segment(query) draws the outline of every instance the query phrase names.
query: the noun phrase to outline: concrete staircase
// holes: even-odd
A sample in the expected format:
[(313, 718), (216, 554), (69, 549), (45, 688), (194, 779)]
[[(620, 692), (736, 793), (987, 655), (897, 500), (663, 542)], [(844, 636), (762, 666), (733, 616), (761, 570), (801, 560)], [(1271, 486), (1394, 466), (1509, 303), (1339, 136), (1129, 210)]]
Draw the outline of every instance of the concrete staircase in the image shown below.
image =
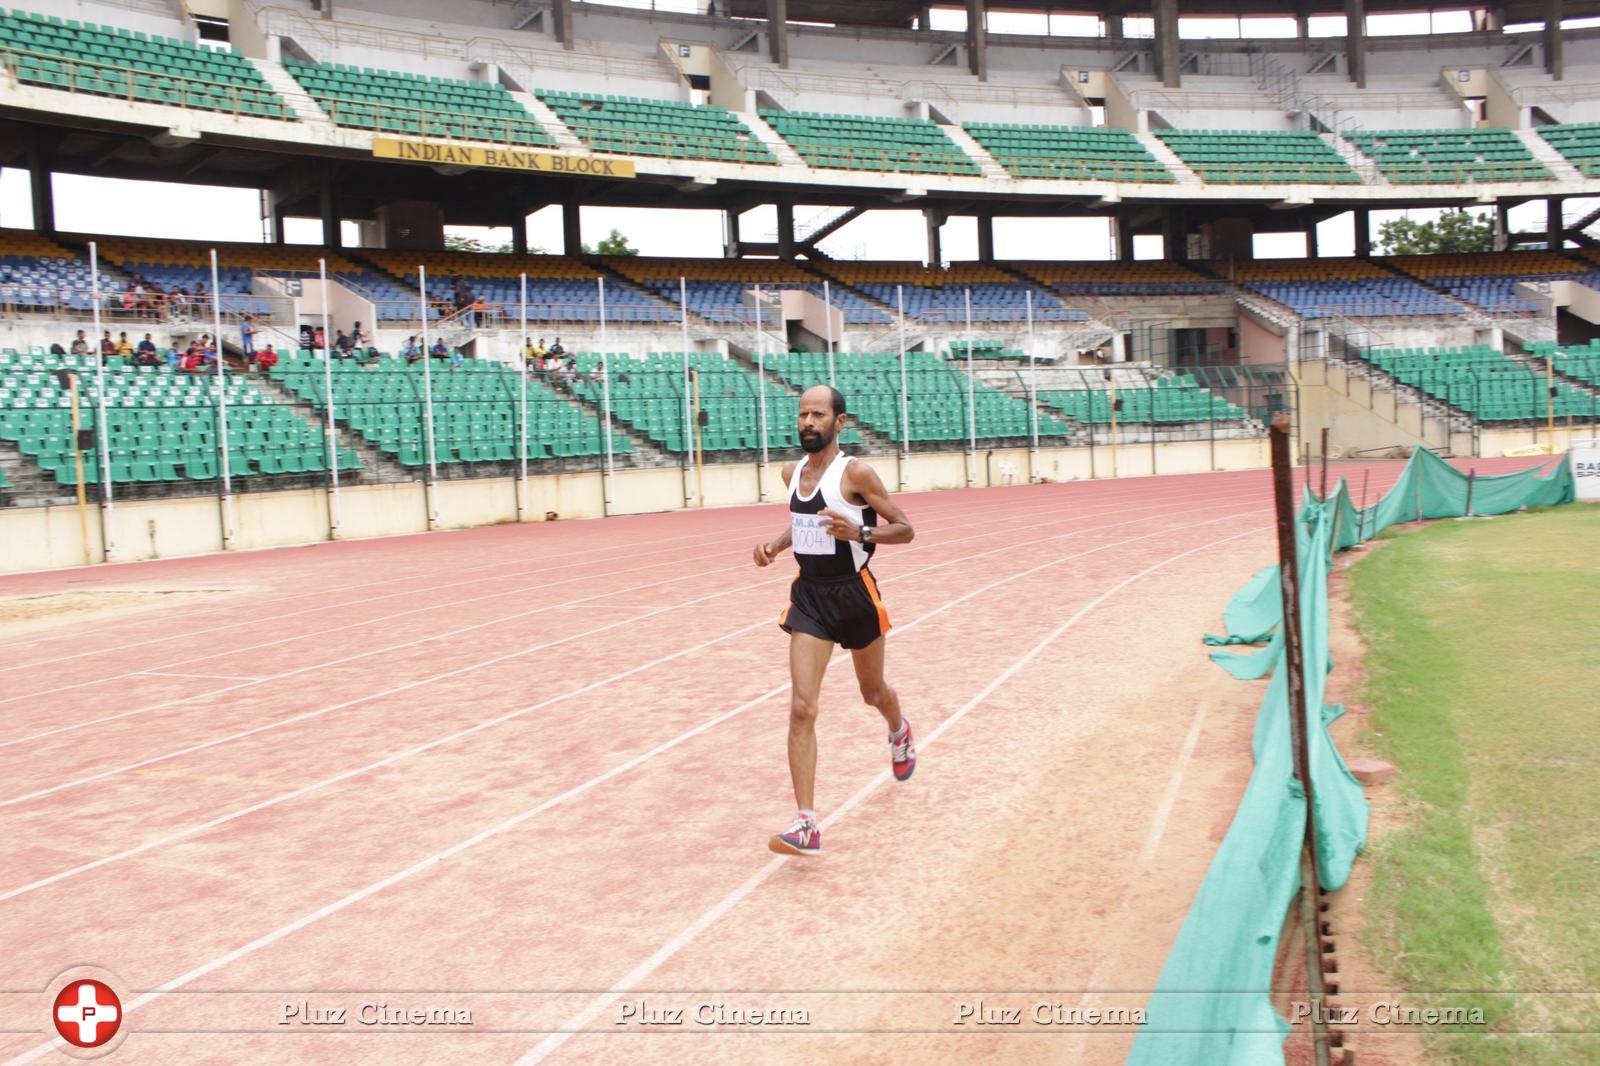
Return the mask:
[(737, 112), (737, 117), (748, 127), (758, 140), (765, 144), (778, 160), (781, 166), (807, 168), (808, 164), (776, 131), (754, 112)]
[(250, 56), (249, 60), (301, 121), (328, 124), (332, 124), (331, 118), (294, 78), (280, 64)]
[(995, 180), (1011, 180), (1009, 172), (989, 154), (987, 150), (958, 125), (941, 125), (940, 128), (970, 157), (978, 163), (984, 177)]
[(1159, 138), (1147, 131), (1133, 134), (1150, 153), (1173, 173), (1177, 184), (1198, 185), (1203, 184), (1201, 178), (1173, 151)]
[(592, 154), (591, 149), (578, 138), (561, 120), (558, 115), (534, 94), (517, 90), (508, 90), (511, 96), (539, 121), (545, 130), (554, 140), (558, 149), (566, 154), (583, 155)]
[[(337, 425), (338, 407), (336, 385), (335, 398), (335, 434), (338, 448), (354, 450), (364, 464), (361, 471), (340, 471), (340, 481), (388, 481), (408, 479), (413, 475), (395, 459), (387, 455), (356, 431)], [(272, 397), (276, 403), (292, 408), (304, 419), (325, 433), (326, 416), (313, 405), (267, 375), (253, 374), (238, 375), (262, 393)]]
[(1520, 129), (1512, 131), (1537, 160), (1545, 164), (1558, 180), (1576, 182), (1587, 180), (1580, 170), (1563, 156), (1559, 151), (1547, 142), (1534, 129)]
[(1360, 175), (1364, 184), (1388, 186), (1390, 183), (1372, 159), (1359, 151), (1354, 145), (1342, 138), (1330, 133), (1325, 132), (1318, 135), (1320, 139), (1342, 157), (1348, 165)]

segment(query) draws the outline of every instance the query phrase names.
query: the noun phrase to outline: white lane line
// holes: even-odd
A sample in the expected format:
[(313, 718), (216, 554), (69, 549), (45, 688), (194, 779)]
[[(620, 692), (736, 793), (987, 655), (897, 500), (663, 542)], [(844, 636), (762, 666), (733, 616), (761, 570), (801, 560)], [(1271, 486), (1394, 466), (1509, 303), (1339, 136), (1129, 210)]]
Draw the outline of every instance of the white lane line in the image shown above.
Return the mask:
[[(781, 857), (772, 859), (619, 980), (610, 991), (600, 994), (516, 1062), (518, 1066), (530, 1066), (543, 1060), (692, 941), (772, 876), (788, 859)], [(1237, 539), (1258, 534), (1268, 527), (1256, 527), (1174, 554), (1115, 584), (1060, 623), (919, 742), (919, 749), (924, 749), (1038, 656), (1043, 650), (1117, 592), (1180, 559)], [(833, 812), (821, 820), (819, 828), (826, 828), (837, 822), (892, 777), (889, 770), (880, 770)]]
[[(686, 656), (705, 647), (771, 623), (770, 619), (763, 619), (714, 639), (537, 703), (333, 776), (97, 860), (90, 861), (0, 894), (2, 902), (120, 860), (178, 841), (258, 811), (266, 809), (464, 737), (606, 685), (668, 661)], [(1212, 524), (1256, 512), (1248, 511), (1141, 535), (1057, 558), (967, 592), (891, 631), (891, 636), (911, 630), (923, 622), (988, 591), (1056, 565), (1171, 532)], [(952, 565), (970, 563), (972, 556), (938, 563), (904, 575), (900, 579)], [(783, 691), (784, 685), (780, 685), (771, 692)], [(1013, 550), (1009, 547), (994, 551)]]
[[(566, 569), (581, 557), (593, 555), (602, 557), (591, 561), (602, 566), (617, 555), (616, 546), (611, 546), (566, 551), (557, 562), (524, 570), (494, 573), (484, 576), (328, 604), (320, 604), (299, 610), (268, 616), (254, 616), (246, 621), (206, 627), (206, 633), (213, 634), (246, 625), (254, 625), (403, 596), (410, 596), (492, 580), (501, 580)], [(73, 654), (0, 667), (0, 674), (103, 654), (121, 655), (134, 648), (161, 642), (168, 638), (155, 638), (129, 643), (117, 641), (114, 630), (109, 633), (90, 632), (99, 646)], [(666, 538), (659, 542), (671, 546), (631, 553), (636, 559), (697, 547), (707, 543), (720, 543), (730, 536), (755, 532), (768, 527), (764, 524)], [(317, 590), (316, 596), (325, 596), (331, 593), (373, 587), (410, 579), (396, 577)], [(453, 569), (446, 573), (454, 575), (504, 568), (504, 560)], [(950, 512), (961, 513), (964, 508), (954, 505), (944, 507), (932, 502), (928, 510), (935, 516)], [(314, 581), (318, 575), (314, 567), (290, 576), (295, 580)], [(301, 594), (288, 594), (259, 601), (256, 607), (295, 598)], [(72, 637), (74, 644), (79, 643), (85, 638), (81, 632)], [(216, 610), (235, 613), (232, 608), (219, 605)], [(19, 697), (7, 697), (2, 703)], [(671, 565), (669, 560), (659, 565)], [(688, 545), (677, 543), (688, 540)]]
[[(126, 1004), (124, 1015), (156, 999), (370, 897), (476, 845), (523, 824), (534, 816), (576, 797), (748, 709), (788, 689), (786, 680), (763, 694), (589, 780), (348, 895), (195, 968)], [(921, 743), (925, 746), (1034, 657), (1043, 647), (1116, 591), (1168, 563), (1214, 545), (1256, 533), (1259, 529), (1242, 532), (1173, 556), (1117, 584), (1073, 615), (959, 710), (951, 715)], [(635, 972), (640, 980), (763, 881), (785, 860), (775, 858), (672, 942), (672, 951), (651, 956), (655, 962), (646, 971), (643, 964)], [(1058, 564), (1115, 547), (1126, 541), (1059, 558), (996, 581), (950, 601), (890, 633), (903, 632), (976, 595)], [(822, 823), (829, 826), (890, 776), (882, 771)], [(9, 1060), (16, 1065), (31, 1062), (65, 1043), (58, 1037)], [(598, 1013), (627, 990), (622, 987), (600, 998), (611, 998), (594, 1010)], [(1190, 529), (1239, 516), (1230, 515), (1217, 519), (1180, 526), (1176, 530)], [(574, 1034), (562, 1031), (550, 1051)]]
[(236, 675), (223, 675), (184, 673), (154, 670), (148, 671), (139, 671), (123, 676), (128, 677), (146, 676), (187, 678), (192, 679), (242, 681), (254, 682), (262, 680), (261, 678)]
[[(696, 558), (694, 551), (709, 542), (721, 546), (732, 533), (724, 534), (709, 534), (687, 547), (691, 554), (623, 569), (608, 569), (601, 575), (588, 574), (455, 600), (442, 604), (434, 604), (316, 630), (300, 632), (275, 640), (263, 642), (253, 640), (247, 644), (196, 659), (191, 657), (157, 665), (156, 670), (237, 654), (242, 651), (255, 652), (263, 649), (370, 625), (374, 625), (421, 613), (450, 610), (465, 604), (517, 594), (542, 590), (576, 582), (591, 581), (646, 570), (681, 565), (685, 558)], [(511, 571), (486, 577), (369, 597), (321, 607), (314, 607), (277, 616), (255, 617), (244, 621), (206, 628), (207, 636), (244, 625), (260, 626), (266, 622), (343, 607), (375, 602), (400, 596), (409, 596), (483, 582), (490, 579), (505, 580), (562, 569), (560, 565), (521, 571)], [(107, 683), (145, 671), (137, 671), (66, 684), (48, 689), (0, 697), (0, 705), (21, 700), (30, 700)], [(110, 720), (102, 718), (0, 743), (0, 747)], [(1042, 504), (1032, 504), (1006, 513), (1015, 517), (1026, 517), (1037, 511), (1049, 509), (1049, 500)], [(118, 654), (135, 647), (162, 642), (170, 638), (158, 638), (120, 646), (117, 650)], [(679, 547), (630, 554), (634, 559), (686, 549)], [(696, 575), (678, 575), (685, 579), (740, 568), (733, 566), (704, 571)], [(617, 595), (654, 586), (647, 584), (618, 590)], [(947, 529), (962, 528), (979, 523), (975, 521), (943, 527)], [(38, 665), (79, 657), (67, 656), (59, 660), (42, 660)], [(95, 649), (82, 655), (96, 654), (105, 649)], [(596, 565), (603, 565), (608, 559), (595, 560)], [(566, 606), (587, 600), (577, 600), (559, 606)], [(750, 527), (756, 529), (770, 527)]]
[(1153, 817), (1150, 828), (1137, 860), (1140, 865), (1147, 863), (1153, 855), (1162, 836), (1180, 790), (1186, 769), (1189, 764), (1201, 733), (1209, 702), (1202, 700), (1196, 707), (1192, 722), (1177, 759), (1176, 767)]
[[(451, 637), (463, 633), (535, 614), (573, 606), (595, 600), (661, 585), (670, 585), (712, 574), (744, 569), (749, 564), (742, 562), (731, 566), (718, 568), (691, 575), (680, 575), (676, 577), (610, 591), (548, 607), (537, 608), (450, 631), (382, 648), (373, 649), (330, 661), (300, 667), (255, 681), (232, 685), (188, 697), (176, 698), (156, 704), (103, 716), (99, 718), (75, 723), (23, 737), (0, 742), (0, 748), (3, 748), (134, 716), (169, 707), (198, 702), (255, 685), (270, 683), (289, 677), (297, 676), (364, 658)], [(379, 692), (363, 698), (368, 699), (391, 694), (404, 688), (444, 679), (471, 670), (495, 664), (510, 656), (502, 656), (420, 680), (402, 688)], [(954, 538), (904, 549), (896, 554), (902, 556), (977, 538), (971, 536), (962, 538)], [(1157, 511), (1156, 514), (1099, 527), (1089, 527), (1068, 531), (1064, 536), (1123, 525), (1164, 515), (1166, 511)], [(1021, 526), (1011, 525), (1012, 530), (1034, 528), (1076, 520), (1082, 516), (1074, 515), (1067, 518), (1047, 519)], [(620, 620), (612, 625), (623, 625), (649, 618), (672, 608), (664, 608), (629, 618)], [(730, 595), (761, 586), (755, 585), (742, 585), (715, 595)], [(34, 793), (23, 797), (0, 801), (1, 808), (45, 793)], [(267, 728), (301, 719), (307, 715), (299, 715), (270, 724)], [(553, 645), (542, 645), (511, 654), (524, 654)], [(199, 749), (187, 748), (180, 752), (170, 753), (160, 758), (167, 758)], [(79, 781), (61, 785), (58, 789), (85, 782)], [(341, 707), (353, 705), (360, 699), (337, 705)], [(991, 551), (968, 557), (973, 558), (995, 553)], [(326, 708), (318, 712), (310, 712), (313, 716), (335, 708)], [(987, 527), (991, 523), (980, 523)], [(1027, 543), (1037, 543), (1041, 541), (1032, 541)]]

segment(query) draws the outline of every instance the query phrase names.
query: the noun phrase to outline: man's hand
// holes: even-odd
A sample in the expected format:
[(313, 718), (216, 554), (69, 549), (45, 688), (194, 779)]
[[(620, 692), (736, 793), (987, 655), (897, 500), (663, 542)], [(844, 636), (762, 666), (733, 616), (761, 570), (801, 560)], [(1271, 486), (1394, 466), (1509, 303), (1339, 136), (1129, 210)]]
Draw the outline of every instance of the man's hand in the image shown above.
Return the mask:
[(776, 557), (777, 553), (771, 550), (767, 544), (763, 543), (755, 546), (754, 551), (754, 558), (755, 564), (759, 567), (764, 567), (771, 564)]
[(861, 537), (861, 527), (853, 523), (846, 517), (825, 508), (819, 512), (820, 523), (826, 531), (838, 540), (849, 541), (859, 541)]

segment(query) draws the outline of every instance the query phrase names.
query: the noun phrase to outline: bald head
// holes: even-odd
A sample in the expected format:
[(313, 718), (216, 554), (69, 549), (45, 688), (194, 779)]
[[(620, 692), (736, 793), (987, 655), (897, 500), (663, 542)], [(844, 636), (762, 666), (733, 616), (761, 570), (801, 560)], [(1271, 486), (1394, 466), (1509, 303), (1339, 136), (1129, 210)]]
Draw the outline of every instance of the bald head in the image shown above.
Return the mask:
[(835, 387), (824, 385), (818, 385), (806, 390), (802, 395), (801, 400), (802, 407), (809, 402), (826, 405), (834, 416), (846, 414), (846, 402), (842, 394)]

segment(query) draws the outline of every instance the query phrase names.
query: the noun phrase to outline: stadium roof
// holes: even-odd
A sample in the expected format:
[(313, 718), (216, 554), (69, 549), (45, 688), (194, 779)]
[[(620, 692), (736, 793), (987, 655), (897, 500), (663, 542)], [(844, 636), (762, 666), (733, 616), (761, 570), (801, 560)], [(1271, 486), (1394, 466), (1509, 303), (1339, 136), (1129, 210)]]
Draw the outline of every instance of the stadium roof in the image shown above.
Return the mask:
[[(788, 21), (830, 22), (841, 25), (905, 26), (930, 6), (951, 6), (912, 0), (786, 0)], [(1347, 8), (1343, 0), (1178, 0), (1179, 17), (1344, 15)], [(1548, 5), (1546, 0), (1510, 0), (1504, 3), (1420, 3), (1416, 0), (1365, 0), (1368, 15), (1439, 10), (1488, 9), (1503, 13), (1503, 23), (1543, 22)], [(1112, 0), (1101, 4), (1075, 3), (1071, 0), (1005, 0), (984, 5), (991, 11), (1092, 15), (1109, 18), (1149, 16), (1153, 11), (1153, 3)], [(725, 15), (766, 20), (771, 14), (769, 0), (715, 0), (716, 8)], [(1600, 0), (1561, 0), (1561, 14), (1564, 19), (1600, 15)]]

